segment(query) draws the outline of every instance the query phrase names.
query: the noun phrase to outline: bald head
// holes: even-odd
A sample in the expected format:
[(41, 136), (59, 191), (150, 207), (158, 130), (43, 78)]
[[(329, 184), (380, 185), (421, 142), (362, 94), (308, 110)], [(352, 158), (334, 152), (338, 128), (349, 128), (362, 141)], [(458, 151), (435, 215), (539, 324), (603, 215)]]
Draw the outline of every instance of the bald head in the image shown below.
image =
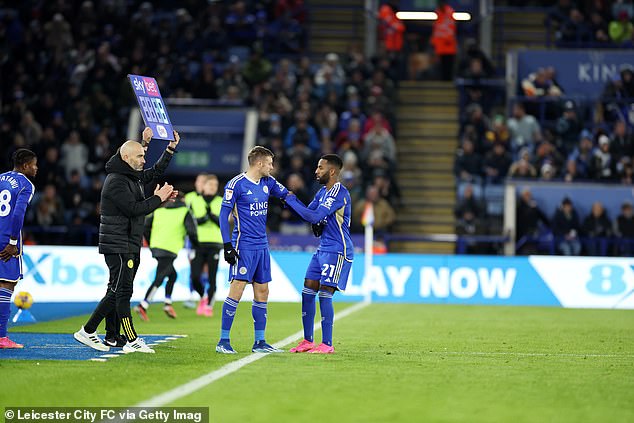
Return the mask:
[(120, 154), (124, 162), (130, 165), (133, 169), (138, 171), (142, 170), (145, 163), (145, 151), (141, 144), (137, 142), (132, 140), (127, 140), (120, 148)]

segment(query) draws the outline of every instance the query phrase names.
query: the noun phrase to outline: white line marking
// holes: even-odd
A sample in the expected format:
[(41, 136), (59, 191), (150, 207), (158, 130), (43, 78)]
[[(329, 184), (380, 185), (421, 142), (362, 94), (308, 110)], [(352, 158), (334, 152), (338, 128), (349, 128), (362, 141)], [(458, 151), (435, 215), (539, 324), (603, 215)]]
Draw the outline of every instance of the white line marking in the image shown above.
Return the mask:
[(107, 359), (103, 358), (91, 358), (90, 361), (97, 362), (107, 362)]
[(110, 358), (119, 357), (119, 355), (117, 354), (103, 354), (105, 355), (101, 355), (100, 357), (105, 358)]
[(606, 358), (634, 358), (634, 354), (601, 354), (591, 353), (587, 354), (581, 353), (549, 353), (527, 352), (488, 352), (466, 351), (428, 351), (423, 354), (435, 354), (440, 355), (444, 354), (451, 355), (462, 355), (485, 356), (507, 356), (530, 357), (574, 357), (583, 358), (587, 357)]
[[(177, 400), (186, 396), (214, 382), (223, 377), (235, 372), (245, 366), (269, 355), (270, 354), (264, 354), (253, 353), (245, 357), (230, 363), (220, 368), (175, 388), (147, 400), (134, 405), (134, 407), (159, 407)], [(366, 302), (361, 302), (347, 308), (341, 312), (335, 315), (335, 321), (342, 319), (365, 307), (371, 303)], [(287, 345), (303, 336), (303, 329), (272, 345), (278, 349)], [(321, 329), (321, 323), (316, 323), (315, 330)]]

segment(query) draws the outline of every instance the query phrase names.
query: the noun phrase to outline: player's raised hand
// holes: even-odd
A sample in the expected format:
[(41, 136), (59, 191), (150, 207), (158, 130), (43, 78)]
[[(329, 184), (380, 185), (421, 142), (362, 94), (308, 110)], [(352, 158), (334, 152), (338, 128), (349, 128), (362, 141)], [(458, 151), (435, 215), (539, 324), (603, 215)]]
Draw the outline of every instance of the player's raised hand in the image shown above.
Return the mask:
[(154, 191), (154, 195), (156, 195), (160, 197), (162, 202), (164, 202), (171, 198), (172, 194), (173, 194), (174, 190), (173, 186), (166, 183), (161, 187), (157, 183), (157, 185)]
[(0, 259), (5, 262), (6, 262), (11, 258), (17, 255), (18, 253), (18, 249), (16, 245), (7, 244), (4, 249), (0, 252)]
[(153, 137), (153, 130), (149, 127), (147, 127), (143, 130), (142, 137), (143, 141), (142, 144), (145, 148), (148, 145)]
[(224, 258), (227, 263), (231, 265), (235, 265), (236, 263), (236, 259), (240, 258), (237, 252), (230, 241), (226, 243), (224, 243)]
[(174, 141), (171, 141), (168, 146), (170, 148), (175, 150), (177, 146), (180, 141), (180, 136), (177, 131), (174, 130), (173, 133), (174, 137)]

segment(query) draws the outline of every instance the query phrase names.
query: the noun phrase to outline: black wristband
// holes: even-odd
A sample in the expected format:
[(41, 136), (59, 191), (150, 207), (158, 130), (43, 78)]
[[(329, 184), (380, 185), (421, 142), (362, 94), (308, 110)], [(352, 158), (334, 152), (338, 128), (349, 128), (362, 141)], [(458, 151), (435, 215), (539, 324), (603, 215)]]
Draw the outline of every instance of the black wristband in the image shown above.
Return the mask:
[(231, 242), (228, 242), (223, 244), (224, 248), (224, 250), (229, 250), (233, 249), (233, 246)]
[(175, 154), (176, 152), (176, 150), (175, 149), (168, 146), (166, 149), (166, 151), (167, 151), (172, 154)]

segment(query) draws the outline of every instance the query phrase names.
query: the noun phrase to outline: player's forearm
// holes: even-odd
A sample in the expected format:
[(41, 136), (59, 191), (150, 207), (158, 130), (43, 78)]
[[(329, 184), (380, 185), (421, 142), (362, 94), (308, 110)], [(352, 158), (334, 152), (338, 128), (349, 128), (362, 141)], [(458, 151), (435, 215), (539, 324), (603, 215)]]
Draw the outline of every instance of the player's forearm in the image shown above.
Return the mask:
[(287, 199), (287, 204), (298, 214), (305, 220), (311, 223), (317, 223), (321, 221), (326, 217), (327, 213), (323, 208), (317, 208), (317, 210), (311, 210), (305, 207), (297, 198), (293, 196), (289, 196)]
[(228, 220), (230, 215), (231, 211), (228, 207), (222, 207), (220, 213), (219, 220), (222, 239), (224, 244), (231, 242), (230, 227)]

